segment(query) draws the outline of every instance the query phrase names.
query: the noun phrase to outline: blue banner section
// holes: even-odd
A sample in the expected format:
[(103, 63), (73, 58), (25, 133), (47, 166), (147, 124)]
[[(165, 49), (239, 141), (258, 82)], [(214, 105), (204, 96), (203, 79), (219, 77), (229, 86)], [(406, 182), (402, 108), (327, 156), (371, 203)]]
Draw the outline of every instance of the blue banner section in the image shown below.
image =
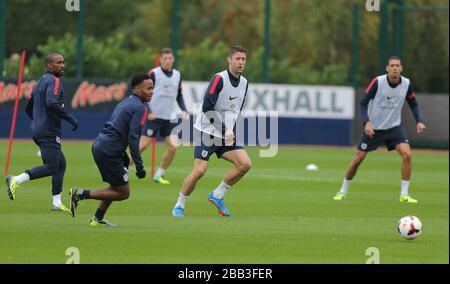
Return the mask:
[[(254, 84), (249, 89), (245, 111), (246, 121), (244, 131), (237, 135), (238, 141), (244, 140), (246, 145), (254, 146), (258, 145), (265, 146), (277, 144), (293, 144), (332, 145), (343, 146), (352, 144), (352, 128), (354, 113), (354, 90), (348, 87), (328, 86), (306, 86)], [(62, 120), (63, 134), (63, 139), (76, 139), (93, 140), (103, 128), (105, 123), (109, 118), (116, 105), (131, 92), (127, 83), (123, 81), (106, 80), (82, 81), (70, 79), (64, 79), (62, 83), (64, 87), (65, 108), (79, 120), (79, 129), (73, 133), (70, 126)], [(14, 103), (18, 90), (14, 80), (0, 81), (0, 138), (9, 138)], [(28, 100), (36, 83), (36, 79), (23, 82), (20, 94), (19, 109), (15, 133), (16, 138), (31, 138), (30, 120), (24, 111)], [(207, 86), (208, 82), (183, 82), (183, 96), (189, 112), (194, 114), (202, 100), (204, 91)], [(185, 144), (192, 140), (192, 124), (194, 120), (191, 116), (190, 125), (183, 125), (180, 130), (185, 128), (191, 130), (188, 137), (183, 133), (182, 140)], [(273, 117), (270, 121), (268, 116)]]
[[(63, 130), (62, 137), (64, 139), (86, 139), (90, 140), (95, 138), (102, 129), (105, 123), (110, 118), (110, 113), (87, 111), (73, 111), (72, 113), (79, 121), (79, 129), (75, 132), (71, 131), (71, 126), (64, 121), (60, 122)], [(31, 138), (31, 121), (24, 111), (20, 109), (17, 118), (15, 133), (15, 138)], [(1, 111), (0, 116), (1, 125), (0, 132), (0, 138), (8, 138), (9, 136), (12, 117), (12, 111)]]
[[(298, 144), (347, 146), (352, 144), (352, 120), (316, 119), (294, 118), (284, 118), (280, 117), (278, 120), (278, 144)], [(82, 139), (93, 140), (99, 133), (110, 116), (110, 112), (80, 111), (72, 111), (73, 115), (79, 120), (79, 128), (76, 132), (72, 132), (70, 126), (66, 122), (62, 121), (63, 135), (62, 139)], [(15, 134), (15, 138), (31, 138), (31, 131), (30, 129), (31, 121), (24, 111), (20, 110), (18, 114)], [(0, 115), (0, 138), (9, 138), (10, 127), (12, 116), (12, 111), (1, 110)], [(267, 117), (266, 132), (270, 136), (270, 124)], [(245, 128), (245, 132), (248, 133), (248, 121)], [(249, 142), (246, 134), (245, 144)], [(191, 117), (191, 124), (193, 120)]]
[(349, 120), (316, 119), (289, 118), (279, 118), (279, 144), (296, 144), (342, 146), (347, 146), (352, 145), (352, 131), (353, 121)]

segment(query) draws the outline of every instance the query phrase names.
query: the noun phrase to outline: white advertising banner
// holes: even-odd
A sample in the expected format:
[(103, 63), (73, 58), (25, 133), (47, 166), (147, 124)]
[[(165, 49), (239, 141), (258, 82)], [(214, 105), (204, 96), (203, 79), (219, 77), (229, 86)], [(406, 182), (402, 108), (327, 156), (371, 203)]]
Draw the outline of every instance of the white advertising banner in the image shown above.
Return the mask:
[[(352, 87), (330, 86), (285, 85), (267, 84), (250, 84), (244, 109), (244, 116), (250, 116), (260, 113), (267, 113), (273, 111), (277, 111), (279, 117), (303, 118), (334, 119), (352, 120), (355, 116), (355, 91)], [(208, 82), (183, 82), (183, 93), (187, 109), (191, 113), (197, 112), (199, 104), (202, 100), (208, 86)]]

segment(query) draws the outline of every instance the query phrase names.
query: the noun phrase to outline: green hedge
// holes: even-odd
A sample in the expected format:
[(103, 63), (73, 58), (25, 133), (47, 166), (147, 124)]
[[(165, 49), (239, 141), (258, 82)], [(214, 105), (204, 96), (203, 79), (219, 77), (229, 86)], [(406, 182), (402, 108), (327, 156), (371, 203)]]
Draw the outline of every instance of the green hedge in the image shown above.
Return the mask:
[[(121, 32), (103, 40), (98, 40), (90, 35), (84, 38), (84, 78), (106, 78), (115, 79), (128, 78), (134, 73), (148, 71), (154, 64), (156, 51), (149, 47), (133, 50), (128, 46), (126, 37)], [(221, 41), (215, 42), (208, 37), (197, 46), (184, 48), (179, 51), (177, 61), (177, 68), (182, 72), (184, 80), (201, 81), (207, 81), (217, 72), (224, 70), (227, 66), (226, 58), (229, 47), (226, 43)], [(272, 83), (309, 84), (333, 84), (340, 85), (348, 83), (348, 68), (344, 64), (328, 65), (321, 70), (314, 67), (313, 62), (304, 62), (297, 66), (292, 66), (288, 59), (280, 60), (270, 59), (270, 77)], [(25, 72), (25, 77), (40, 77), (45, 70), (44, 64), (45, 56), (50, 53), (57, 52), (64, 55), (66, 63), (66, 77), (76, 77), (76, 37), (71, 34), (67, 34), (58, 40), (50, 36), (46, 44), (38, 46), (38, 53), (32, 56), (27, 62)], [(264, 48), (260, 47), (253, 52), (248, 54), (248, 60), (245, 75), (251, 82), (260, 82), (262, 78), (262, 67)], [(6, 61), (3, 77), (13, 77), (17, 76), (21, 58), (15, 55)]]

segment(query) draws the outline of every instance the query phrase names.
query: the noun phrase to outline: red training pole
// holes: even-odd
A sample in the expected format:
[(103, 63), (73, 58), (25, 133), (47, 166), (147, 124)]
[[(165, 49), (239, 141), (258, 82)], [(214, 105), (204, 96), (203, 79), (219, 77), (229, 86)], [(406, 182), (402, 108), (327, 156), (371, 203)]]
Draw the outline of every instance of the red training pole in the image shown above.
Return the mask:
[[(151, 140), (152, 145), (151, 156), (151, 173), (150, 180), (153, 181), (154, 174), (155, 170), (156, 146), (156, 137), (152, 137), (152, 142)], [(155, 62), (154, 66), (155, 68), (159, 66), (159, 57), (157, 53), (155, 56)]]
[(26, 55), (26, 51), (23, 51), (22, 54), (21, 63), (18, 81), (18, 85), (14, 108), (12, 123), (10, 133), (9, 143), (7, 157), (5, 166), (4, 175), (7, 176), (9, 167), (10, 157), (11, 157), (12, 145), (14, 136), (16, 121), (19, 103), (19, 99), (21, 91), (21, 87), (23, 78), (24, 66)]
[(151, 181), (153, 181), (154, 174), (155, 170), (155, 165), (156, 147), (156, 137), (152, 137), (152, 148), (151, 167)]

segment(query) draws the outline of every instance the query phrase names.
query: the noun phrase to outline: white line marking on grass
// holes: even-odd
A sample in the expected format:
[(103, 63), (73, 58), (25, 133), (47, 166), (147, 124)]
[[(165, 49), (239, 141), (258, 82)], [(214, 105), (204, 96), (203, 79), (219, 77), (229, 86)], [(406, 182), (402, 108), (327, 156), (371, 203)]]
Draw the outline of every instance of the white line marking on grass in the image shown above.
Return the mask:
[[(274, 180), (281, 181), (285, 180), (294, 181), (306, 181), (334, 183), (338, 183), (339, 187), (343, 179), (333, 178), (313, 177), (293, 175), (274, 175), (254, 172), (250, 172), (246, 178), (255, 178), (263, 180)], [(391, 186), (394, 184), (392, 182), (366, 181), (356, 180), (351, 183), (362, 184), (372, 184), (383, 186)], [(208, 169), (206, 175), (220, 176), (224, 176), (229, 170)], [(444, 186), (440, 184), (412, 183), (416, 186), (426, 187), (441, 188)], [(170, 169), (171, 172), (188, 174), (191, 169), (178, 167), (179, 168)]]
[[(337, 178), (311, 177), (305, 176), (280, 174), (280, 175), (267, 174), (263, 173), (258, 173), (257, 170), (253, 170), (244, 178), (254, 178), (264, 180), (274, 180), (281, 181), (285, 180), (292, 181), (311, 181), (316, 182), (337, 183), (338, 188), (343, 179)], [(385, 186), (391, 186), (395, 184), (395, 182), (366, 181), (359, 180), (355, 180), (351, 182), (354, 184), (361, 184)], [(223, 177), (228, 171), (228, 169), (208, 169), (206, 175), (210, 175), (217, 177)], [(444, 186), (449, 187), (449, 183), (445, 184), (447, 185), (432, 183), (417, 183), (413, 182), (412, 184), (417, 187), (440, 188)], [(177, 167), (175, 168), (171, 168), (169, 172), (188, 175), (192, 168), (182, 167)], [(277, 168), (279, 169), (274, 169), (274, 171), (279, 171), (284, 169)], [(97, 169), (94, 165), (91, 169)]]

